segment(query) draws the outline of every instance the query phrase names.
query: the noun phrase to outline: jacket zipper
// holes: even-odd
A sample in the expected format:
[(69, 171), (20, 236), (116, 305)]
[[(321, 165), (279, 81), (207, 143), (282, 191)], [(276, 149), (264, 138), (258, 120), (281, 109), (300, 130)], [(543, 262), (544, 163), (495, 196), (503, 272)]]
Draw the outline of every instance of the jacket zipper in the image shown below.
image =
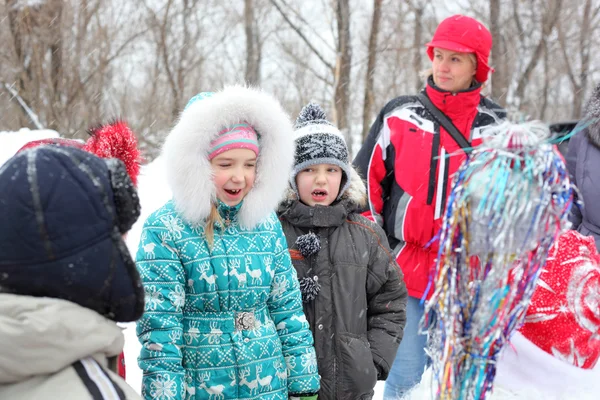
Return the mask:
[(225, 218), (223, 222), (225, 228), (228, 228), (231, 222), (230, 215), (230, 211), (229, 209), (225, 209)]
[[(337, 367), (338, 351), (337, 340), (339, 340), (338, 336), (334, 336), (332, 343), (334, 357), (333, 358), (333, 398), (337, 400), (338, 384)], [(332, 309), (335, 310), (336, 309), (335, 302), (335, 296), (334, 289), (335, 285), (333, 281), (333, 275), (332, 264), (329, 257), (329, 243), (327, 243), (327, 260), (329, 263), (329, 278), (331, 294), (332, 304)], [(337, 319), (336, 314), (334, 311), (332, 314), (332, 323), (334, 335), (337, 333), (336, 325)], [(329, 236), (327, 234), (327, 239)]]
[(436, 177), (440, 144), (440, 127), (436, 125), (434, 131), (432, 139), (432, 145), (430, 163), (429, 180), (428, 184), (427, 205), (431, 205), (433, 201), (434, 194), (436, 181)]

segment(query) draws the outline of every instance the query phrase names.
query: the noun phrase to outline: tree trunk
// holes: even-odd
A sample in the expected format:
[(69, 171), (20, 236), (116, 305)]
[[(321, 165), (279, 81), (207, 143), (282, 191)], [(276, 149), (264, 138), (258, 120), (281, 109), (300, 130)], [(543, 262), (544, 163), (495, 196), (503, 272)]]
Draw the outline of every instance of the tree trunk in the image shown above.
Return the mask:
[(415, 79), (415, 92), (419, 92), (423, 88), (423, 83), (420, 77), (422, 66), (422, 54), (423, 50), (422, 47), (423, 21), (423, 17), (425, 9), (425, 5), (420, 5), (413, 8), (415, 17), (414, 37), (413, 44), (413, 68)]
[[(20, 71), (18, 81), (17, 91), (26, 103), (29, 103), (29, 97), (26, 91), (26, 77), (30, 75), (29, 68), (25, 63), (25, 58), (23, 46), (23, 39), (21, 31), (21, 20), (18, 7), (16, 6), (17, 0), (6, 0), (6, 7), (8, 11), (8, 21), (14, 47)], [(22, 113), (19, 117), (19, 125), (25, 125), (29, 119), (25, 110), (20, 107)]]
[(543, 51), (544, 57), (544, 85), (542, 91), (541, 105), (538, 118), (543, 121), (546, 120), (545, 116), (547, 108), (550, 82), (549, 71), (550, 66), (549, 65), (549, 56), (548, 45), (546, 41), (544, 41)]
[(351, 146), (350, 137), (351, 139), (348, 113), (349, 103), (351, 68), (351, 59), (352, 59), (350, 35), (350, 9), (349, 0), (336, 0), (337, 39), (337, 52), (334, 82), (334, 122), (340, 130), (344, 133), (347, 143)]
[(246, 39), (246, 62), (245, 79), (248, 84), (253, 85), (260, 85), (260, 59), (259, 52), (260, 52), (258, 40), (258, 34), (256, 30), (253, 0), (244, 0), (244, 23)]
[(591, 12), (591, 0), (586, 0), (584, 8), (583, 21), (581, 27), (579, 41), (579, 48), (581, 60), (581, 68), (579, 74), (580, 79), (579, 83), (579, 87), (574, 87), (573, 90), (574, 102), (572, 114), (572, 118), (580, 118), (582, 115), (583, 101), (586, 88), (587, 90), (590, 61), (590, 42), (591, 20), (590, 16)]
[(491, 94), (492, 98), (504, 108), (506, 105), (506, 95), (508, 91), (509, 82), (508, 81), (508, 72), (502, 64), (501, 61), (506, 52), (505, 52), (503, 44), (501, 26), (501, 21), (500, 17), (501, 13), (500, 0), (490, 0), (490, 31), (493, 41), (490, 64), (496, 66), (496, 70), (493, 75), (492, 81)]
[(63, 68), (62, 53), (63, 49), (62, 28), (62, 24), (63, 0), (56, 0), (52, 2), (52, 14), (53, 24), (50, 26), (52, 39), (50, 46), (50, 61), (51, 67), (50, 71), (52, 91), (53, 92), (52, 101), (49, 107), (53, 114), (54, 118), (49, 118), (49, 128), (55, 130), (60, 130), (59, 122), (57, 115), (57, 108), (60, 108), (61, 94), (61, 88), (60, 86), (63, 74)]
[(542, 30), (540, 40), (537, 45), (529, 62), (519, 80), (515, 94), (517, 100), (519, 105), (523, 104), (525, 90), (531, 79), (531, 76), (538, 63), (543, 51), (543, 47), (546, 40), (552, 31), (559, 17), (562, 3), (562, 0), (555, 0), (544, 16), (542, 23)]
[(374, 9), (368, 47), (368, 56), (365, 87), (365, 91), (363, 109), (362, 138), (365, 139), (369, 131), (372, 115), (371, 116), (374, 100), (374, 78), (377, 55), (377, 50), (379, 30), (381, 17), (381, 10), (382, 0), (374, 0), (373, 3)]

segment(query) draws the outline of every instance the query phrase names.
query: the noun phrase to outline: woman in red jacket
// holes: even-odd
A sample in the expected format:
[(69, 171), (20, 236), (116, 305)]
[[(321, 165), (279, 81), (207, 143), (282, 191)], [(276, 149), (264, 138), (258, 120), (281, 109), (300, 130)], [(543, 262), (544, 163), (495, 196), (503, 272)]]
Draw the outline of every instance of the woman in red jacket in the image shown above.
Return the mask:
[(404, 275), (409, 294), (406, 325), (403, 338), (386, 383), (384, 399), (398, 399), (420, 381), (427, 359), (425, 354), (426, 336), (419, 333), (418, 325), (425, 311), (420, 299), (428, 297), (428, 280), (438, 249), (435, 237), (440, 227), (453, 175), (465, 158), (467, 150), (481, 144), (485, 128), (505, 118), (505, 112), (501, 107), (480, 94), (483, 84), (493, 70), (487, 63), (493, 41), (490, 32), (477, 20), (461, 15), (456, 15), (443, 20), (437, 28), (432, 41), (427, 44), (427, 53), (432, 62), (432, 69), (428, 75), (425, 88), (416, 96), (401, 96), (391, 101), (382, 109), (354, 163), (367, 181), (370, 210), (366, 214), (383, 226)]

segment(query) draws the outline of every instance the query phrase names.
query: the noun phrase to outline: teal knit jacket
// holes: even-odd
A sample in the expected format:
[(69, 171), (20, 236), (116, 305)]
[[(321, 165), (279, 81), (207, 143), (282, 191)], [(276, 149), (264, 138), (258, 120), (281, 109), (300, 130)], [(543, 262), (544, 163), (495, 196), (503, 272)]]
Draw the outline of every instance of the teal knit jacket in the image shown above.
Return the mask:
[(292, 266), (280, 223), (273, 212), (253, 229), (243, 229), (236, 218), (241, 205), (230, 207), (220, 203), (219, 212), (225, 223), (215, 225), (214, 246), (209, 248), (203, 226), (190, 226), (176, 212), (173, 202), (169, 202), (146, 219), (136, 259), (146, 294), (145, 314), (138, 322), (137, 333), (142, 345), (139, 364), (143, 372), (142, 394), (145, 399), (165, 400), (178, 399), (287, 399), (290, 394), (300, 395), (319, 392), (319, 380), (312, 336), (303, 311), (296, 271)]

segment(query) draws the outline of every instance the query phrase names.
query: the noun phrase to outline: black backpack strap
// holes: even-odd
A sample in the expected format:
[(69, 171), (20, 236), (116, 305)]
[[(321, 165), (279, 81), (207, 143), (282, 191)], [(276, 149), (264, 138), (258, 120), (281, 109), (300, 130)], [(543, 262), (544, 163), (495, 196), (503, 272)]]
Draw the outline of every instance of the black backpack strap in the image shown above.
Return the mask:
[(435, 106), (427, 96), (423, 93), (418, 93), (418, 99), (429, 112), (432, 116), (450, 135), (459, 146), (463, 149), (468, 149), (472, 147), (470, 143), (466, 139), (463, 135), (447, 116)]
[(72, 364), (76, 372), (90, 394), (93, 400), (126, 400), (125, 394), (121, 387), (113, 381), (108, 373), (92, 358), (88, 357)]

